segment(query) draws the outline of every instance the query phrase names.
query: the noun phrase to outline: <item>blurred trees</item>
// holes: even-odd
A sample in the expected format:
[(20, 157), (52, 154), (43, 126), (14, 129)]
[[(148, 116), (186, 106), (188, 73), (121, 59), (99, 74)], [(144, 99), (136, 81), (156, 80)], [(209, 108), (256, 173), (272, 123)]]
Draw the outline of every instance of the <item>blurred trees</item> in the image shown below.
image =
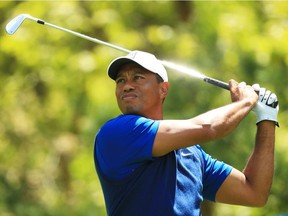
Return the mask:
[[(266, 207), (260, 209), (217, 204), (205, 203), (204, 209), (212, 215), (275, 215), (288, 212), (287, 167), (287, 124), (284, 120), (287, 115), (287, 94), (288, 34), (288, 3), (263, 1), (251, 2), (131, 2), (52, 1), (38, 2), (0, 2), (0, 24), (1, 28), (0, 43), (1, 54), (0, 63), (0, 117), (0, 214), (9, 216), (18, 215), (105, 215), (105, 209), (102, 193), (93, 164), (93, 143), (96, 132), (105, 121), (119, 114), (114, 97), (114, 84), (106, 75), (106, 69), (111, 60), (123, 53), (26, 20), (13, 36), (7, 35), (4, 30), (6, 24), (18, 14), (27, 13), (51, 23), (133, 50), (137, 49), (154, 53), (157, 57), (195, 68), (212, 77), (226, 81), (232, 78), (252, 84), (257, 82), (277, 93), (280, 103), (279, 121), (281, 127), (277, 129), (276, 166), (275, 177), (269, 201)], [(173, 71), (169, 71), (171, 90), (165, 103), (165, 118), (187, 118), (230, 102), (229, 93)], [(253, 147), (255, 128), (253, 113), (246, 118), (235, 132), (226, 138), (203, 146), (211, 155), (242, 170)]]

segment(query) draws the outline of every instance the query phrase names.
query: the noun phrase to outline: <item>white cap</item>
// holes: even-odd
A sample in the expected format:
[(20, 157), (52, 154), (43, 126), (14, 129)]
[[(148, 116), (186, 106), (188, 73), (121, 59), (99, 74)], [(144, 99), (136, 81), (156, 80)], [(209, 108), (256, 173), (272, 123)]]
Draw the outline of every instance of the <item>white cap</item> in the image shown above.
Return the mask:
[(162, 78), (164, 82), (168, 82), (168, 76), (166, 70), (160, 61), (152, 54), (145, 52), (135, 50), (137, 51), (131, 51), (128, 55), (116, 58), (110, 64), (108, 68), (108, 75), (111, 79), (115, 80), (121, 66), (127, 63), (136, 63), (149, 71), (157, 74)]

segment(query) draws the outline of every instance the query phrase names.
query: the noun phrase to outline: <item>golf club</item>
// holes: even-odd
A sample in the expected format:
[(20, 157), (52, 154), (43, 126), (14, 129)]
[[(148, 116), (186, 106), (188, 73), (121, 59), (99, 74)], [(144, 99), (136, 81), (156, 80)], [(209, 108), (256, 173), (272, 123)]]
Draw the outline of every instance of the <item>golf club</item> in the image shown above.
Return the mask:
[[(65, 28), (49, 23), (37, 18), (33, 17), (28, 14), (20, 14), (11, 20), (6, 26), (6, 32), (11, 35), (15, 33), (20, 26), (26, 19), (29, 20), (35, 21), (37, 23), (42, 25), (46, 25), (57, 29), (74, 35), (87, 40), (110, 47), (123, 52), (129, 53), (132, 51), (116, 45), (94, 38), (85, 35)], [(165, 67), (178, 71), (185, 73), (196, 78), (198, 78), (206, 82), (224, 89), (229, 90), (229, 85), (226, 83), (216, 79), (209, 77), (208, 77), (201, 73), (195, 70), (180, 66), (170, 62), (166, 61), (159, 60), (163, 65)]]

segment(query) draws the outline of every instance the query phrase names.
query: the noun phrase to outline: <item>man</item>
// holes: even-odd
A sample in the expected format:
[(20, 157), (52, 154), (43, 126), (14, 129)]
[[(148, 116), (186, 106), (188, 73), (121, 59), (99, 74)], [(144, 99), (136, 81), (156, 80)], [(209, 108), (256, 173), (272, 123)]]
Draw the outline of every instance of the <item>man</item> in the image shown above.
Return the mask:
[[(250, 206), (262, 206), (266, 203), (272, 182), (274, 166), (273, 162), (274, 158), (275, 124), (277, 125), (278, 103), (276, 95), (255, 84), (254, 88), (242, 82), (238, 83), (232, 79), (229, 83), (232, 103), (185, 120), (163, 120), (163, 103), (169, 89), (168, 77), (165, 69), (159, 61), (151, 54), (139, 51), (134, 51), (127, 55), (116, 59), (108, 67), (108, 74), (116, 83), (116, 96), (119, 108), (123, 114), (107, 122), (99, 131), (95, 140), (94, 161), (103, 191), (108, 215), (127, 216), (136, 216), (201, 215), (200, 206), (203, 199), (226, 203)], [(257, 129), (255, 147), (242, 173), (229, 165), (214, 159), (201, 149), (200, 144), (222, 138), (232, 132), (251, 110), (255, 110)]]

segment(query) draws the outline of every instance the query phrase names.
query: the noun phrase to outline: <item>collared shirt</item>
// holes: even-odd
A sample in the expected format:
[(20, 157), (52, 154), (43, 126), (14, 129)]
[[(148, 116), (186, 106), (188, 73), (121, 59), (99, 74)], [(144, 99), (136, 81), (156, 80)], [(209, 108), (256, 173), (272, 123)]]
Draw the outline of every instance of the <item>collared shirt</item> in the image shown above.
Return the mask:
[(166, 155), (161, 157), (152, 157), (152, 150), (154, 141), (159, 125), (159, 121), (148, 119), (144, 117), (132, 115), (121, 115), (106, 123), (98, 132), (95, 140), (94, 155), (94, 159), (97, 172), (103, 191), (108, 215), (127, 216), (142, 216), (156, 216), (201, 215), (200, 206), (203, 198), (214, 201), (217, 191), (231, 171), (232, 167), (224, 163), (214, 159), (203, 151), (199, 145), (173, 151)]

